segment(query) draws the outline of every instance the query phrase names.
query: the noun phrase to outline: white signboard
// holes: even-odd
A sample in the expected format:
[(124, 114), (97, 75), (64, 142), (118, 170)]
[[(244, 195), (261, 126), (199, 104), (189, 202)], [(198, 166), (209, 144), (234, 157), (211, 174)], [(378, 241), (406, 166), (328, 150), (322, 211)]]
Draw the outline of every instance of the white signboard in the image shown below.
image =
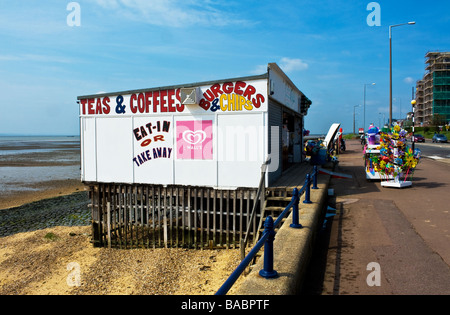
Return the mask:
[(80, 109), (82, 140), (82, 180), (89, 182), (103, 182), (163, 184), (173, 184), (226, 187), (257, 187), (260, 177), (260, 168), (265, 158), (265, 150), (267, 143), (266, 120), (268, 104), (267, 95), (267, 80), (260, 79), (253, 81), (240, 81), (219, 83), (199, 87), (201, 98), (197, 100), (198, 104), (183, 105), (180, 101), (180, 89), (154, 89), (135, 93), (111, 95), (99, 95), (98, 97), (80, 98)]
[(208, 114), (212, 113), (229, 114), (244, 112), (254, 112), (267, 111), (267, 80), (245, 81), (218, 83), (208, 86), (199, 87), (201, 92), (202, 97), (197, 104), (191, 105), (185, 105), (181, 103), (181, 88), (174, 89), (152, 90), (129, 94), (106, 95), (102, 94), (97, 97), (80, 99), (80, 112), (82, 117), (95, 116), (99, 117), (124, 116), (130, 115), (137, 116), (141, 115), (172, 114)]

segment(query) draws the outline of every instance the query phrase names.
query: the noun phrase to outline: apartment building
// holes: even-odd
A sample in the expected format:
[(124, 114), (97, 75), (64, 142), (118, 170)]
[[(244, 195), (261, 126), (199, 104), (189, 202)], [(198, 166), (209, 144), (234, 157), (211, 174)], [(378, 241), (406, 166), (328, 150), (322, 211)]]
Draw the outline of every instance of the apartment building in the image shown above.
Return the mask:
[(446, 124), (450, 122), (450, 52), (429, 52), (425, 55), (426, 61), (425, 75), (422, 80), (417, 81), (416, 88), (416, 100), (417, 102), (415, 110), (415, 124), (421, 126), (426, 126), (432, 124), (433, 115), (439, 114), (444, 119)]

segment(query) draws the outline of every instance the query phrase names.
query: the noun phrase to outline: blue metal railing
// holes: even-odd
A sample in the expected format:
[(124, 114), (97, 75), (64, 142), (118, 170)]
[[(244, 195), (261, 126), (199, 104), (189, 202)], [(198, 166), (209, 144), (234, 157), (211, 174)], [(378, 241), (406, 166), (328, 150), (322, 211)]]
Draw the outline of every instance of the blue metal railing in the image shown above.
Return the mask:
[(290, 202), (279, 216), (275, 222), (271, 216), (267, 217), (264, 224), (264, 230), (263, 234), (259, 240), (251, 250), (216, 293), (216, 295), (225, 295), (231, 288), (248, 265), (264, 245), (264, 268), (258, 273), (263, 277), (267, 279), (277, 277), (278, 273), (273, 268), (274, 264), (273, 263), (274, 258), (273, 253), (273, 243), (275, 236), (275, 230), (281, 222), (287, 215), (292, 207), (293, 211), (291, 228), (302, 228), (302, 226), (299, 222), (299, 204), (300, 196), (305, 192), (305, 200), (303, 201), (305, 204), (312, 203), (310, 199), (310, 188), (312, 182), (313, 184), (312, 189), (318, 189), (317, 184), (318, 171), (315, 165), (312, 175), (308, 173), (306, 176), (305, 182), (300, 191), (295, 187), (293, 191), (293, 196)]

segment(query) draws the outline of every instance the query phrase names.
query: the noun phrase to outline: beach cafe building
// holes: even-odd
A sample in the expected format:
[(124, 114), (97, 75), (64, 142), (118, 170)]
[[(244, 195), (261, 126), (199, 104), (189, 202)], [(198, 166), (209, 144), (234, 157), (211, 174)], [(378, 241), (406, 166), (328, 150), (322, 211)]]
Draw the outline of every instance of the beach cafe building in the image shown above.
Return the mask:
[(291, 81), (275, 63), (269, 63), (266, 74), (231, 79), (119, 92), (79, 96), (81, 143), (81, 179), (89, 188), (92, 212), (93, 240), (95, 246), (110, 246), (123, 248), (140, 247), (183, 246), (201, 248), (238, 246), (245, 234), (256, 238), (264, 212), (263, 200), (265, 191), (291, 165), (302, 161), (303, 122), (311, 102)]

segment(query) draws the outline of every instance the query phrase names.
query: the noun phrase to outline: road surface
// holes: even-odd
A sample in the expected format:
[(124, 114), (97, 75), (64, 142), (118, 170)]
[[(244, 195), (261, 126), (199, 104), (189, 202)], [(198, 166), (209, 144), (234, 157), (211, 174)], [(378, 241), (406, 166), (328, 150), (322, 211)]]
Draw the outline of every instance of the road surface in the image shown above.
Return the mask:
[(430, 142), (422, 143), (416, 143), (414, 147), (420, 149), (423, 157), (441, 161), (442, 162), (450, 162), (450, 143), (431, 143), (431, 140)]
[(362, 149), (358, 141), (347, 141), (347, 151), (339, 156), (339, 164), (336, 171), (352, 175), (352, 179), (332, 179), (330, 185), (335, 193), (335, 199), (330, 198), (331, 205), (336, 208), (336, 215), (329, 219), (316, 247), (317, 251), (313, 259), (311, 275), (304, 288), (304, 294), (342, 295), (346, 294), (391, 295), (417, 294), (426, 295), (450, 294), (450, 198), (450, 164), (446, 158), (438, 159), (422, 158), (412, 180), (412, 187), (399, 189), (381, 187), (380, 183), (367, 181), (365, 177)]

